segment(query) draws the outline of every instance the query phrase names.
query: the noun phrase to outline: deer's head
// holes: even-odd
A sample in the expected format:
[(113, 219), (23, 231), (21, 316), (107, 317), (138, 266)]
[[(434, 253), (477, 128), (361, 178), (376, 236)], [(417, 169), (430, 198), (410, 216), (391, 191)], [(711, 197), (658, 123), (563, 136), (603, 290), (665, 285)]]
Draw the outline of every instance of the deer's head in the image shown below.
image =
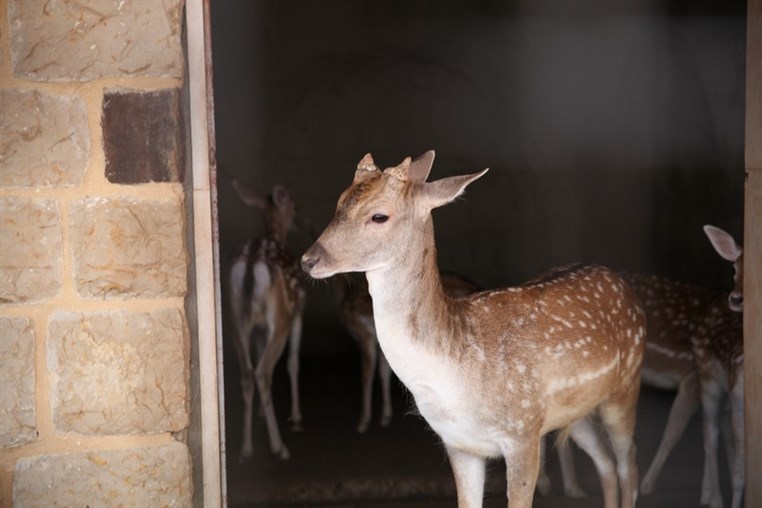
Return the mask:
[(729, 307), (733, 310), (739, 312), (743, 312), (743, 249), (735, 240), (733, 236), (720, 228), (710, 225), (705, 225), (704, 230), (712, 245), (719, 255), (724, 259), (732, 263), (734, 268), (734, 287), (728, 297)]
[(472, 175), (456, 176), (426, 183), (435, 155), (433, 151), (428, 151), (416, 159), (406, 158), (397, 166), (381, 170), (376, 166), (371, 155), (367, 154), (358, 164), (352, 184), (340, 196), (334, 218), (313, 245), (302, 257), (302, 268), (314, 278), (325, 278), (337, 273), (381, 270), (404, 261), (410, 245), (427, 241), (431, 227), (431, 210), (450, 202), (463, 193), (467, 185), (482, 176), (487, 170)]
[(285, 245), (287, 234), (295, 229), (296, 207), (287, 189), (281, 185), (275, 184), (270, 195), (265, 197), (236, 179), (231, 183), (244, 204), (261, 209), (264, 216), (264, 225), (267, 236), (276, 240), (280, 245)]

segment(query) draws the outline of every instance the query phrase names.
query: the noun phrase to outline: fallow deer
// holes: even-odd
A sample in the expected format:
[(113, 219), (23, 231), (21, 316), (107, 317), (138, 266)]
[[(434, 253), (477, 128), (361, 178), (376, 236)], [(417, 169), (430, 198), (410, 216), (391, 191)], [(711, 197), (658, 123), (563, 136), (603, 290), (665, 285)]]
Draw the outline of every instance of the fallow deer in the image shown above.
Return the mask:
[[(721, 293), (699, 286), (684, 283), (660, 276), (638, 273), (625, 273), (625, 278), (642, 301), (646, 314), (647, 332), (642, 375), (642, 383), (647, 386), (676, 391), (662, 438), (656, 453), (641, 483), (641, 493), (648, 494), (653, 491), (656, 481), (667, 458), (683, 434), (688, 423), (700, 405), (699, 379), (693, 353), (692, 338), (696, 322), (704, 319), (724, 298)], [(705, 464), (702, 483), (702, 492), (708, 488), (709, 465)]]
[[(683, 434), (689, 421), (701, 404), (699, 375), (694, 358), (692, 340), (698, 324), (719, 311), (715, 310), (723, 307), (725, 298), (721, 293), (704, 287), (683, 283), (664, 277), (648, 274), (626, 272), (622, 274), (642, 302), (646, 315), (647, 331), (641, 381), (644, 385), (667, 390), (675, 390), (676, 393), (658, 449), (641, 483), (641, 493), (646, 494), (653, 492), (658, 477), (668, 456)], [(562, 467), (562, 477), (567, 495), (576, 495), (567, 485), (575, 483), (574, 469), (570, 451), (566, 448), (559, 448), (558, 452)], [(702, 485), (702, 499), (708, 499), (710, 488), (710, 460), (706, 459), (704, 466)], [(727, 445), (732, 446), (732, 436), (725, 436)], [(724, 427), (719, 427), (723, 434), (729, 434)], [(742, 301), (742, 297), (734, 299)]]
[[(356, 342), (360, 351), (361, 365), (361, 413), (356, 432), (365, 433), (371, 421), (374, 372), (377, 364), (381, 385), (382, 405), (381, 426), (386, 426), (391, 423), (393, 412), (391, 400), (391, 370), (383, 352), (380, 351), (373, 318), (372, 303), (365, 278), (348, 278), (335, 275), (332, 280), (339, 308), (339, 313), (342, 323)], [(479, 290), (477, 285), (465, 278), (452, 273), (442, 272), (441, 277), (444, 290), (452, 297), (464, 296)]]
[(259, 391), (260, 401), (267, 427), (271, 452), (282, 459), (289, 459), (289, 452), (281, 438), (272, 399), (272, 378), (274, 369), (288, 341), (289, 345), (288, 368), (291, 392), (291, 422), (294, 430), (300, 430), (302, 419), (298, 389), (299, 356), (302, 328), (302, 314), (305, 298), (304, 276), (297, 261), (286, 252), (286, 241), (289, 230), (293, 229), (296, 210), (288, 190), (277, 184), (267, 198), (235, 180), (233, 186), (244, 203), (263, 210), (265, 231), (264, 237), (252, 239), (245, 243), (232, 261), (229, 273), (229, 295), (235, 329), (235, 345), (240, 370), (243, 404), (242, 445), (238, 460), (245, 461), (253, 456), (252, 430), (255, 388)]
[(743, 300), (742, 283), (742, 249), (729, 234), (712, 226), (706, 226), (705, 231), (713, 246), (723, 258), (734, 263), (736, 272), (736, 284), (726, 304), (717, 306), (697, 324), (693, 339), (693, 350), (700, 383), (705, 454), (709, 469), (708, 490), (702, 493), (701, 504), (709, 504), (711, 508), (721, 508), (723, 504), (720, 488), (717, 456), (719, 425), (718, 418), (722, 402), (727, 393), (730, 400), (734, 455), (733, 462), (730, 466), (732, 486), (732, 508), (740, 508), (743, 502), (744, 476), (744, 411), (743, 334), (742, 304)]
[[(633, 507), (637, 493), (637, 471), (633, 438), (646, 319), (638, 300), (620, 276), (604, 267), (577, 265), (554, 270), (531, 284), (452, 299), (444, 293), (437, 266), (431, 210), (458, 198), (468, 185), (487, 171), (426, 182), (435, 155), (432, 150), (412, 162), (408, 157), (400, 165), (380, 171), (369, 153), (359, 163), (352, 185), (340, 196), (335, 217), (302, 258), (302, 267), (314, 278), (325, 278), (341, 272), (366, 272), (379, 343), (394, 372), (413, 395), (418, 410), (445, 444), (455, 478), (459, 508), (482, 506), (486, 457), (504, 456), (507, 467), (507, 494), (511, 508), (531, 507), (538, 472), (541, 436), (565, 426), (576, 443), (591, 456), (601, 477), (606, 508), (617, 506), (619, 481), (622, 506)], [(609, 436), (616, 459), (615, 465), (590, 419), (599, 416)]]

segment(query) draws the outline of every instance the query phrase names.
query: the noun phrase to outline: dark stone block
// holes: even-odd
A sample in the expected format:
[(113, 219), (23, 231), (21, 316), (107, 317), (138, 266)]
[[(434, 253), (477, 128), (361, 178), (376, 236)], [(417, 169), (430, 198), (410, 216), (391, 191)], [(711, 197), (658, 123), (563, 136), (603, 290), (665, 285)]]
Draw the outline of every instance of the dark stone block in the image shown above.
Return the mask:
[(106, 160), (106, 177), (111, 183), (126, 184), (134, 184), (154, 182), (183, 182), (185, 163), (185, 133), (180, 92), (177, 88), (152, 92), (117, 90), (107, 91), (104, 95), (102, 114), (103, 142)]

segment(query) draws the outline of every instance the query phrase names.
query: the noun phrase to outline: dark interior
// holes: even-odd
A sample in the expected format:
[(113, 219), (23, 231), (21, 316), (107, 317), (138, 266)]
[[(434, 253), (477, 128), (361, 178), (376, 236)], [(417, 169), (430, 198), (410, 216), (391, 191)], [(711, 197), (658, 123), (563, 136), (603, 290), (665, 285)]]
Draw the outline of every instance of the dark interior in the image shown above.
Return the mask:
[[(537, 0), (495, 1), (213, 0), (211, 6), (222, 279), (235, 247), (263, 231), (260, 212), (241, 203), (230, 184), (234, 177), (265, 193), (277, 183), (287, 186), (301, 214), (319, 232), (331, 219), (339, 194), (350, 184), (357, 162), (369, 151), (383, 168), (432, 148), (438, 153), (430, 179), (492, 168), (489, 174), (469, 187), (466, 196), (434, 213), (440, 267), (466, 276), (485, 288), (517, 284), (555, 266), (577, 261), (602, 263), (613, 268), (649, 272), (726, 291), (732, 286), (732, 268), (712, 250), (701, 226), (715, 224), (740, 238), (743, 222), (745, 2), (639, 0), (634, 2)], [(375, 422), (365, 436), (354, 432), (360, 401), (358, 352), (340, 324), (330, 286), (314, 283), (307, 297), (302, 354), (303, 434), (288, 431), (288, 380), (281, 365), (275, 382), (277, 417), (293, 458), (283, 463), (269, 457), (263, 423), (256, 426), (258, 457), (244, 466), (235, 462), (240, 441), (240, 392), (225, 299), (223, 295), (228, 493), (230, 506), (313, 505), (382, 506), (391, 498), (396, 506), (441, 506), (453, 506), (450, 468), (436, 437), (414, 413), (403, 387), (396, 385), (395, 420), (383, 430)], [(639, 499), (639, 506), (697, 506), (702, 464), (700, 419), (697, 415), (662, 473), (662, 491)], [(652, 458), (673, 395), (644, 389), (638, 432), (641, 473)], [(597, 506), (599, 489), (592, 465), (577, 452), (578, 470), (593, 501), (567, 500), (561, 491), (555, 457), (548, 457), (554, 481), (554, 495), (536, 500), (537, 506)], [(312, 242), (312, 233), (304, 227), (289, 238), (289, 251), (299, 257)], [(496, 506), (504, 506), (498, 463), (492, 492)], [(432, 477), (444, 487), (420, 487)]]

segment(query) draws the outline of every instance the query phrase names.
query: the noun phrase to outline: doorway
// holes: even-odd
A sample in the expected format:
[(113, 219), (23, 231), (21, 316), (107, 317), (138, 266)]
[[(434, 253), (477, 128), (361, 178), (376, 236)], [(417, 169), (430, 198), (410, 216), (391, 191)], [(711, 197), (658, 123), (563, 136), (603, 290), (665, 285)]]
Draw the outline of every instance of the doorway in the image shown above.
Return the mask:
[[(573, 11), (549, 2), (396, 2), (380, 5), (343, 1), (320, 2), (218, 1), (212, 3), (212, 23), (222, 272), (238, 243), (263, 231), (258, 211), (246, 208), (231, 190), (232, 177), (266, 191), (279, 182), (292, 192), (301, 213), (320, 229), (329, 221), (339, 193), (349, 184), (355, 163), (370, 150), (380, 164), (390, 165), (434, 147), (438, 153), (432, 178), (492, 167), (489, 185), (471, 189), (466, 199), (435, 213), (440, 267), (462, 274), (486, 288), (518, 283), (552, 266), (573, 261), (595, 261), (618, 268), (650, 272), (727, 290), (730, 272), (714, 255), (699, 228), (709, 222), (742, 234), (745, 3), (728, 1), (723, 7), (645, 2), (624, 7), (590, 3)], [(446, 459), (435, 437), (412, 411), (405, 389), (395, 385), (395, 419), (387, 429), (374, 423), (364, 436), (355, 433), (359, 401), (359, 357), (352, 341), (340, 325), (330, 287), (313, 285), (307, 298), (302, 361), (304, 433), (288, 432), (288, 383), (283, 364), (275, 380), (277, 413), (292, 459), (283, 463), (268, 456), (264, 426), (254, 428), (260, 453), (250, 465), (236, 463), (240, 416), (236, 362), (229, 347), (225, 348), (229, 497), (231, 507), (290, 501), (309, 503), (402, 497), (445, 498), (454, 492)], [(697, 505), (696, 464), (690, 449), (701, 445), (697, 419), (674, 453), (674, 469), (687, 475), (673, 480), (686, 487), (669, 506)], [(659, 422), (671, 401), (670, 395), (655, 392), (643, 395), (654, 418), (642, 419), (640, 454), (643, 471), (658, 442)], [(291, 252), (298, 256), (312, 241), (311, 232), (303, 229), (290, 237)], [(595, 496), (598, 481), (591, 474), (587, 488)], [(498, 464), (494, 490), (502, 499)], [(557, 466), (551, 457), (551, 471), (558, 486)]]

